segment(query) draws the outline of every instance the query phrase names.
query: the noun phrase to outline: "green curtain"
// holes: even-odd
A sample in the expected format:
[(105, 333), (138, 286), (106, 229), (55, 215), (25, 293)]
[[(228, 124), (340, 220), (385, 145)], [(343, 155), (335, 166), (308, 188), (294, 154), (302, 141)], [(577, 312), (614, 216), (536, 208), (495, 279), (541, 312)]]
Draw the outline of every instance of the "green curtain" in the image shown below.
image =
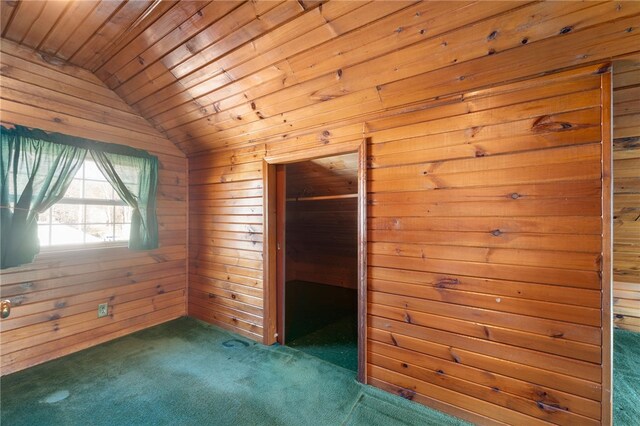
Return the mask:
[(156, 197), (158, 177), (158, 159), (144, 151), (121, 145), (111, 144), (55, 133), (46, 133), (37, 129), (30, 129), (20, 126), (10, 129), (0, 126), (2, 148), (0, 152), (0, 200), (1, 224), (0, 244), (1, 269), (31, 262), (39, 250), (37, 227), (37, 215), (50, 207), (63, 197), (77, 171), (81, 166), (87, 154), (91, 154), (98, 167), (117, 194), (133, 209), (129, 249), (152, 249), (158, 247), (158, 227), (156, 213)]
[(158, 247), (158, 229), (156, 211), (156, 199), (158, 162), (156, 157), (135, 157), (99, 151), (91, 150), (91, 154), (97, 166), (122, 200), (126, 202), (132, 209), (131, 231), (129, 241), (129, 249), (152, 249)]
[(0, 227), (1, 231), (0, 244), (1, 269), (32, 262), (40, 248), (37, 223), (38, 214), (49, 208), (63, 197), (73, 178), (85, 159), (87, 150), (76, 146), (56, 144), (32, 137), (19, 131), (7, 131), (3, 127), (0, 131), (1, 144), (0, 157), (0, 202)]

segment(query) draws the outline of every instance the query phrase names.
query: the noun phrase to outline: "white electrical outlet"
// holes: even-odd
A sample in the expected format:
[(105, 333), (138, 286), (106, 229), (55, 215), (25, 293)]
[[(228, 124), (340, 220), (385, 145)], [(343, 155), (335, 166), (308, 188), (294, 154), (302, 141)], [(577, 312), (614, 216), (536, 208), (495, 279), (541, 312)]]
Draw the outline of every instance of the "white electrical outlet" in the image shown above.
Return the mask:
[(104, 317), (108, 315), (108, 303), (98, 304), (98, 318)]

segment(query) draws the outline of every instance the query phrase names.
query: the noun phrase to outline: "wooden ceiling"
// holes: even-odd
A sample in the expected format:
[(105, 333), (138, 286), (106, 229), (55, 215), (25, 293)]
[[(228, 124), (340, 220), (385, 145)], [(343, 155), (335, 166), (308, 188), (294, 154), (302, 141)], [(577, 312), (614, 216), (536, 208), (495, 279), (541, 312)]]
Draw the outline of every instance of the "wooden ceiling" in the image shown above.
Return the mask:
[(358, 153), (346, 154), (300, 162), (287, 164), (286, 169), (286, 175), (287, 179), (286, 186), (287, 198), (327, 197), (357, 194), (358, 174)]
[[(582, 40), (577, 34), (583, 29), (599, 25), (603, 17), (614, 13), (622, 26), (624, 19), (640, 14), (640, 2), (519, 2), (311, 1), (160, 1), (156, 0), (116, 1), (1, 1), (2, 37), (39, 50), (44, 54), (89, 69), (187, 154), (285, 137), (324, 122), (360, 117), (429, 97), (429, 93), (411, 93), (411, 79), (455, 65), (477, 63), (472, 69), (485, 69), (482, 61), (489, 56), (510, 61), (514, 53), (534, 44), (549, 43), (552, 48), (560, 37)], [(453, 70), (442, 75), (462, 87), (473, 82)], [(426, 78), (433, 85), (450, 84), (433, 78)], [(576, 65), (587, 60), (576, 57)], [(637, 37), (636, 32), (630, 32), (628, 38)], [(600, 37), (614, 37), (604, 33)]]

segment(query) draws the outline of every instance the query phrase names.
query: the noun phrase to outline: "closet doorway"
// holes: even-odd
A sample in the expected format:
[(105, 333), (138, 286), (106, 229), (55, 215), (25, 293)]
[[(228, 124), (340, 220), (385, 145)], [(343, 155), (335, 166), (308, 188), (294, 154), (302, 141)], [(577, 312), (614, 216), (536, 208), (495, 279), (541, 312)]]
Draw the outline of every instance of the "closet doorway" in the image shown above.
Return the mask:
[(358, 373), (359, 380), (364, 381), (364, 359), (366, 292), (365, 235), (366, 223), (364, 154), (362, 148), (358, 152), (342, 153), (330, 156), (265, 165), (265, 342), (286, 345)]

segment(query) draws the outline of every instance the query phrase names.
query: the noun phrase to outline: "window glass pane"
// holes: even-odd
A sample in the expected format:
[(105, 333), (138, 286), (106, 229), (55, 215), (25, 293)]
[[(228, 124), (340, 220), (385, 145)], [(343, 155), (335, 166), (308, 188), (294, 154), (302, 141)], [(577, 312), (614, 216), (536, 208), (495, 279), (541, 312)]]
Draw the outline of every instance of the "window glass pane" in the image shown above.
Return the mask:
[[(53, 224), (51, 227), (51, 245), (80, 244), (85, 243), (85, 235), (82, 229), (82, 226), (78, 225)], [(89, 242), (89, 239), (87, 238), (86, 242)]]
[(57, 204), (52, 207), (52, 222), (55, 224), (77, 224), (83, 222), (83, 206), (75, 204)]
[(113, 234), (113, 225), (86, 224), (87, 234), (87, 242), (110, 241), (114, 241)]
[(82, 182), (84, 182), (80, 179), (74, 179), (71, 184), (67, 190), (65, 194), (65, 198), (81, 198), (82, 196)]
[[(84, 198), (93, 199), (114, 199), (114, 195), (112, 186), (107, 182), (85, 181), (85, 193)], [(117, 199), (119, 200), (119, 196)]]
[(49, 234), (49, 228), (51, 228), (47, 225), (39, 225), (38, 228), (38, 237), (41, 246), (46, 246), (50, 245)]
[(132, 209), (128, 206), (116, 206), (115, 209), (115, 223), (130, 223), (131, 221), (131, 217)]
[(86, 223), (99, 224), (110, 224), (114, 223), (113, 212), (113, 206), (87, 205), (86, 208)]
[(47, 209), (45, 212), (38, 214), (38, 218), (37, 220), (38, 224), (45, 224), (49, 223), (50, 213), (50, 209)]
[[(38, 233), (41, 246), (70, 245), (87, 244), (116, 241), (125, 241), (129, 240), (131, 215), (132, 209), (126, 206), (103, 176), (93, 161), (86, 159), (83, 167), (79, 170), (65, 194), (65, 198), (48, 210), (38, 215)], [(122, 173), (124, 179), (137, 179), (137, 174), (134, 167), (131, 171), (124, 169)]]
[(115, 227), (115, 240), (118, 241), (127, 241), (129, 240), (130, 230), (130, 224), (116, 224)]
[(86, 160), (84, 164), (85, 166), (85, 179), (90, 179), (95, 180), (106, 181), (103, 174), (98, 168), (94, 161)]
[(84, 173), (84, 171), (86, 160), (78, 169), (75, 176), (74, 175), (74, 179), (83, 179)]

